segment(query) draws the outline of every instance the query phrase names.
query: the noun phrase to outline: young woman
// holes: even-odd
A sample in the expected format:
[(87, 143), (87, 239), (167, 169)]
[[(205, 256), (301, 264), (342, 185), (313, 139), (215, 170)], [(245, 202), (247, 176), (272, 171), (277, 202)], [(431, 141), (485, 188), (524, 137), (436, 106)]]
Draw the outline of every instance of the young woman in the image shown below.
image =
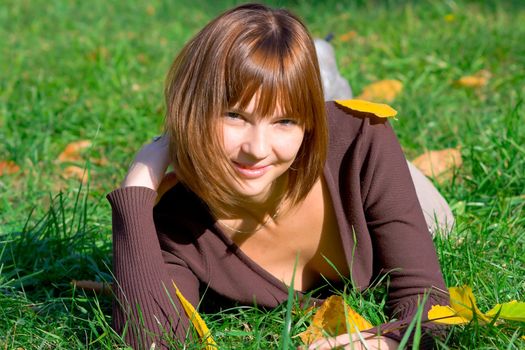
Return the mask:
[[(325, 298), (330, 288), (320, 288), (329, 282), (333, 287), (351, 279), (353, 288), (364, 290), (380, 275), (388, 274), (388, 312), (398, 320), (369, 331), (368, 348), (395, 348), (422, 300), (426, 299), (425, 310), (435, 303), (447, 303), (447, 298), (438, 292), (445, 289), (435, 252), (402, 151), (390, 125), (382, 119), (371, 116), (357, 116), (332, 102), (324, 103), (315, 50), (310, 36), (301, 21), (285, 10), (270, 9), (262, 5), (244, 5), (226, 12), (211, 22), (188, 43), (173, 63), (167, 79), (165, 136), (144, 147), (137, 155), (121, 187), (107, 196), (113, 208), (114, 269), (116, 301), (113, 317), (114, 326), (133, 347), (163, 346), (162, 336), (175, 337), (182, 343), (188, 338), (188, 320), (174, 292), (173, 282), (193, 305), (213, 299), (273, 308), (288, 299), (288, 287), (294, 288), (299, 298), (315, 289), (314, 297)], [(347, 333), (336, 338), (312, 344), (311, 348), (325, 349), (345, 345), (349, 348), (365, 347)], [(164, 177), (163, 187), (173, 185), (159, 200), (157, 191)], [(169, 163), (173, 165), (174, 175), (164, 176)], [(424, 330), (434, 331), (431, 326), (424, 325)]]

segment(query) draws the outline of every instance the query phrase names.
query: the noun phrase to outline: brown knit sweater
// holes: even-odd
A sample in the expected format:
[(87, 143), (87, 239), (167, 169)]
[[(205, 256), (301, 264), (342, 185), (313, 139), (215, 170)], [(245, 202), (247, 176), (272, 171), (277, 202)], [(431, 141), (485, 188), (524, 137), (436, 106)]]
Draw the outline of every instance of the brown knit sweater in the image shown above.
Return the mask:
[[(188, 320), (175, 295), (172, 280), (193, 305), (198, 305), (201, 297), (200, 291), (206, 289), (219, 296), (242, 304), (274, 307), (287, 300), (288, 287), (245, 255), (217, 226), (204, 203), (181, 184), (176, 184), (155, 207), (156, 192), (143, 186), (117, 189), (108, 195), (113, 211), (113, 269), (116, 281), (116, 301), (113, 314), (113, 325), (118, 333), (126, 332), (125, 339), (133, 348), (149, 348), (152, 342), (161, 345), (159, 334), (167, 334), (184, 342), (188, 337)], [(400, 340), (403, 334), (402, 326), (410, 322), (424, 293), (435, 287), (425, 306), (425, 312), (433, 303), (447, 304), (447, 298), (436, 291), (445, 287), (433, 244), (422, 213), (402, 150), (389, 123), (373, 116), (356, 116), (331, 101), (327, 105), (330, 136), (328, 158), (323, 172), (332, 200), (346, 257), (352, 273), (351, 279), (357, 288), (364, 289), (381, 273), (389, 274), (388, 311), (397, 321), (381, 326), (381, 330), (396, 329), (384, 335)], [(425, 330), (437, 331), (434, 327), (424, 323)], [(425, 347), (431, 346), (432, 337), (424, 337), (428, 342)]]

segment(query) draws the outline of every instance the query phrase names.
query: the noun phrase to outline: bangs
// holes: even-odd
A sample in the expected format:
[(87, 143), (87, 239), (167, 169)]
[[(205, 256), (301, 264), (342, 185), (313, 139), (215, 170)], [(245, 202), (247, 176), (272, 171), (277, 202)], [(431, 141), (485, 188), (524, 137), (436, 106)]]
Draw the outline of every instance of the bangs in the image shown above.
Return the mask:
[(316, 66), (311, 63), (312, 58), (305, 57), (304, 50), (297, 45), (290, 47), (287, 43), (273, 40), (264, 41), (247, 45), (234, 45), (227, 60), (225, 83), (226, 87), (226, 99), (225, 104), (226, 108), (239, 108), (245, 110), (255, 96), (255, 104), (254, 113), (259, 117), (263, 118), (272, 116), (278, 107), (284, 117), (292, 118), (306, 130), (310, 130), (314, 123), (314, 113), (311, 101), (315, 99), (311, 86), (316, 86), (315, 82), (308, 82), (308, 77), (316, 77)]

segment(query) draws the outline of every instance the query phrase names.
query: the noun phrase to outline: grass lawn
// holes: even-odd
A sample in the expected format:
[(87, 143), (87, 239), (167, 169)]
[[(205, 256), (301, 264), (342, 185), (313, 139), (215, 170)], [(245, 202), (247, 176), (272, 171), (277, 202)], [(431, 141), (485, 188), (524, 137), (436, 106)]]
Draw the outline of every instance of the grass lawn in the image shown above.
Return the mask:
[[(75, 290), (70, 283), (72, 279), (111, 280), (111, 212), (104, 196), (119, 185), (136, 150), (163, 129), (163, 80), (171, 61), (184, 42), (219, 12), (234, 5), (234, 1), (213, 2), (177, 0), (127, 1), (5, 0), (0, 9), (0, 161), (14, 161), (21, 170), (0, 177), (0, 349), (33, 349), (114, 348), (124, 344), (109, 328), (111, 298)], [(503, 301), (525, 300), (525, 6), (522, 1), (349, 1), (319, 1), (283, 0), (270, 3), (288, 7), (303, 18), (316, 38), (332, 33), (340, 69), (358, 95), (367, 84), (383, 79), (398, 79), (405, 85), (401, 94), (390, 104), (400, 112), (394, 126), (409, 160), (426, 150), (460, 147), (464, 163), (451, 180), (437, 185), (453, 208), (457, 224), (449, 236), (434, 239), (447, 286), (471, 285), (482, 312)], [(295, 335), (306, 327), (305, 314), (291, 314), (292, 328), (287, 334), (287, 305), (269, 312), (247, 307), (204, 317), (221, 349), (293, 348), (301, 343)], [(473, 321), (469, 326), (455, 326), (440, 346), (444, 349), (525, 349), (525, 324), (518, 322), (482, 326)], [(364, 295), (348, 295), (358, 310), (380, 323), (382, 294), (379, 287)], [(79, 160), (60, 162), (56, 160), (66, 145), (78, 140), (90, 140), (92, 145)], [(488, 71), (487, 85), (476, 88), (460, 88), (454, 83), (461, 77)], [(88, 168), (89, 181), (81, 185), (78, 178), (64, 175), (73, 164)]]

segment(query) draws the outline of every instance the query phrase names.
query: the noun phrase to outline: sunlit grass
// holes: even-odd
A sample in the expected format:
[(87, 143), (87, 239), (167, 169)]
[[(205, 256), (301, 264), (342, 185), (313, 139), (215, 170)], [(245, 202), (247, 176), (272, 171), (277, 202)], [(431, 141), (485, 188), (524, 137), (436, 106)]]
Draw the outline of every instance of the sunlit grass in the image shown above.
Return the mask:
[[(161, 131), (163, 112), (163, 82), (171, 60), (184, 42), (211, 18), (235, 2), (194, 1), (111, 1), (75, 2), (58, 0), (50, 1), (6, 1), (0, 11), (0, 160), (14, 160), (22, 169), (19, 173), (0, 178), (0, 348), (110, 348), (123, 344), (109, 327), (111, 298), (77, 291), (69, 284), (72, 279), (110, 280), (111, 250), (110, 209), (103, 196), (119, 184), (136, 149)], [(399, 112), (398, 121), (393, 123), (409, 160), (426, 150), (460, 146), (464, 162), (453, 181), (437, 184), (456, 214), (456, 226), (449, 236), (434, 239), (447, 285), (471, 285), (481, 310), (514, 299), (525, 301), (525, 117), (523, 101), (525, 92), (525, 9), (519, 1), (354, 2), (346, 6), (342, 1), (313, 2), (284, 0), (272, 2), (289, 7), (304, 18), (315, 37), (322, 37), (332, 32), (340, 68), (357, 95), (365, 85), (380, 79), (398, 79), (405, 85), (402, 93), (392, 104)], [(299, 345), (294, 335), (307, 328), (305, 312), (289, 312), (298, 307), (293, 303), (271, 310), (242, 307), (204, 316), (220, 347), (242, 349), (278, 348), (283, 344)], [(499, 327), (472, 325), (453, 328), (440, 347), (468, 349), (524, 349), (524, 324), (515, 323)], [(55, 161), (67, 143), (87, 138), (94, 143), (79, 165), (90, 167), (89, 187), (61, 177), (65, 165)], [(348, 289), (346, 295), (354, 308), (375, 323), (383, 320), (384, 291), (378, 286), (362, 296)], [(474, 90), (455, 87), (456, 79), (485, 69), (492, 74), (487, 86)], [(355, 30), (354, 39), (343, 41), (340, 36)], [(107, 158), (105, 166), (87, 160)], [(283, 332), (289, 321), (291, 329)], [(284, 341), (280, 335), (292, 336)]]

